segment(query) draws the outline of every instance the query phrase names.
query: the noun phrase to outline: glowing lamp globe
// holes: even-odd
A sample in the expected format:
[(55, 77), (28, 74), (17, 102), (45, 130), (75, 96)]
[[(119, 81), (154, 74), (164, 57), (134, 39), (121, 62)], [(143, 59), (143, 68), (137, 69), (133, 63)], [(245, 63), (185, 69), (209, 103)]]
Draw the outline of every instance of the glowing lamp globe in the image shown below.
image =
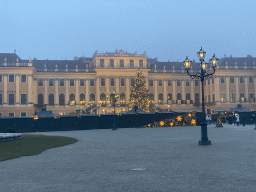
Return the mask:
[(219, 59), (215, 57), (215, 53), (212, 58), (211, 57), (210, 62), (213, 68), (216, 68), (218, 64)]
[(200, 61), (203, 60), (204, 60), (206, 52), (202, 50), (202, 46), (199, 52), (197, 52), (198, 57)]
[(183, 62), (185, 69), (188, 70), (191, 68), (191, 63), (192, 61), (188, 59), (188, 58), (187, 56), (185, 61), (183, 61)]
[(204, 62), (201, 62), (200, 66), (202, 70), (203, 68), (204, 72), (207, 68), (208, 63), (207, 65), (207, 63), (203, 61)]

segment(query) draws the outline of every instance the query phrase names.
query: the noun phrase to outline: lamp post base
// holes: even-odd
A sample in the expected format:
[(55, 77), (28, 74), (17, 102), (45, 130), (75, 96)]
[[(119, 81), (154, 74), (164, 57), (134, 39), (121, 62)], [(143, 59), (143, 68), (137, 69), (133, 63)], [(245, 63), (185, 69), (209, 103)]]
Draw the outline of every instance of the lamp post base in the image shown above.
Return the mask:
[(209, 140), (200, 140), (199, 143), (199, 145), (211, 145), (211, 141)]

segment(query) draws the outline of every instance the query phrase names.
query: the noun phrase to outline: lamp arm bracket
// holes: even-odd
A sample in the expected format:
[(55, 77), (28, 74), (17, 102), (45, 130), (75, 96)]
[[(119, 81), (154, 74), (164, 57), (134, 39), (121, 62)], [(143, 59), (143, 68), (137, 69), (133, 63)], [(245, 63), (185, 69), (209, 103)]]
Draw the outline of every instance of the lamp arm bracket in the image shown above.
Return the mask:
[(200, 79), (201, 77), (201, 73), (191, 74), (190, 75), (189, 70), (187, 70), (187, 74), (192, 78), (190, 79)]

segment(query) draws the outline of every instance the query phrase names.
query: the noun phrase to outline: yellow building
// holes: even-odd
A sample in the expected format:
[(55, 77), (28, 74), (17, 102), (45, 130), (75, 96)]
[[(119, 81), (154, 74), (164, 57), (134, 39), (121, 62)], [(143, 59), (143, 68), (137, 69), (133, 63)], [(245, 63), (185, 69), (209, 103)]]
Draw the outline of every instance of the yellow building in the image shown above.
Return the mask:
[[(157, 111), (200, 111), (201, 96), (201, 82), (197, 80), (191, 80), (184, 69), (182, 62), (158, 62), (157, 59), (148, 59), (146, 53), (141, 54), (124, 52), (123, 50), (117, 51), (102, 53), (95, 52), (92, 58), (79, 58), (75, 60), (22, 60), (14, 53), (0, 53), (0, 116), (31, 116), (36, 112), (40, 111), (41, 107), (44, 105), (54, 113), (64, 115), (82, 113), (94, 113), (99, 114), (113, 112), (113, 107), (109, 102), (113, 89), (119, 94), (120, 98), (116, 104), (116, 113), (128, 110), (131, 89), (137, 70), (140, 69), (145, 77), (149, 95), (150, 102)], [(205, 91), (206, 109), (209, 114), (216, 109), (228, 110), (236, 106), (240, 103), (248, 109), (255, 110), (256, 80), (255, 71), (256, 73), (256, 58), (249, 56), (245, 57), (236, 58), (228, 57), (220, 59), (218, 68), (212, 78), (205, 81)], [(195, 73), (199, 71), (199, 63), (193, 60), (191, 72)]]

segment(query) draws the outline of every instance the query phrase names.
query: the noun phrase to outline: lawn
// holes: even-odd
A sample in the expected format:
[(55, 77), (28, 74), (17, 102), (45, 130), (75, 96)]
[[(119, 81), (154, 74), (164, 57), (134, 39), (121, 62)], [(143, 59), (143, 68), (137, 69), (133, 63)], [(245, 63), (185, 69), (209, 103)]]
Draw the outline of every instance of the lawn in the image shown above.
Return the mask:
[(23, 139), (7, 142), (1, 142), (0, 145), (0, 162), (3, 161), (21, 157), (24, 156), (28, 156), (37, 155), (44, 151), (48, 149), (65, 146), (66, 145), (72, 144), (77, 142), (78, 140), (74, 138), (59, 136), (34, 135), (28, 134), (24, 134), (22, 135)]

